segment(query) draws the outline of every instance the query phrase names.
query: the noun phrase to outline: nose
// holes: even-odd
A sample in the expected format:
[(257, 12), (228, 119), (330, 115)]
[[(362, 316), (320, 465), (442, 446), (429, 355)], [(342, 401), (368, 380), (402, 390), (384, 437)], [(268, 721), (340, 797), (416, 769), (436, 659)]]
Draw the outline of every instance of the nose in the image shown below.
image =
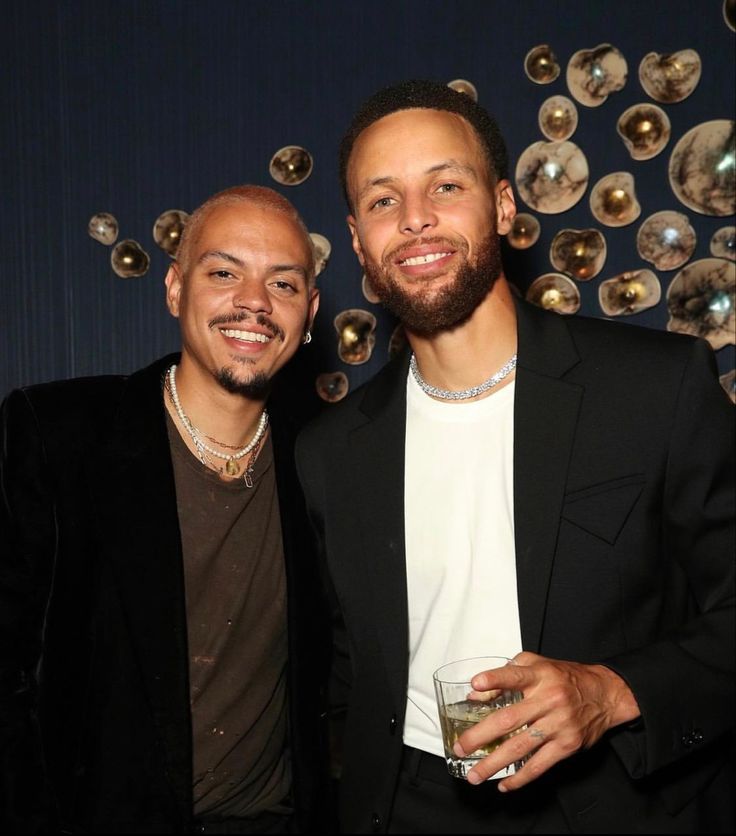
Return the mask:
[(403, 233), (414, 235), (418, 235), (438, 224), (434, 206), (429, 197), (424, 194), (418, 193), (405, 195), (400, 220), (400, 228)]
[(243, 279), (237, 286), (233, 294), (232, 301), (235, 308), (247, 310), (256, 313), (272, 313), (272, 308), (271, 299), (265, 282), (257, 279)]

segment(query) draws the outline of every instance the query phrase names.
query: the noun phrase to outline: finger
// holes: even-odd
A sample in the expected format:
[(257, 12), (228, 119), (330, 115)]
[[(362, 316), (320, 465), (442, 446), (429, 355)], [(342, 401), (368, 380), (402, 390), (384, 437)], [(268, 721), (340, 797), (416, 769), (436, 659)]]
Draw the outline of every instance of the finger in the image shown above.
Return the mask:
[[(499, 791), (509, 791), (529, 783), (549, 768), (555, 761), (551, 758), (545, 764), (545, 758), (538, 758), (544, 747), (546, 734), (536, 726), (519, 732), (507, 740), (493, 753), (474, 766), (467, 777), (471, 784), (481, 783), (512, 764), (518, 764), (518, 771), (513, 775), (503, 779), (503, 788), (499, 785)], [(531, 769), (526, 768), (532, 763)]]
[(513, 775), (500, 781), (498, 786), (499, 792), (509, 792), (517, 790), (534, 781), (568, 755), (559, 752), (552, 741), (543, 743), (531, 751), (522, 767)]
[(514, 656), (511, 660), (510, 664), (525, 666), (529, 666), (539, 661), (543, 661), (545, 657), (540, 656), (537, 654), (527, 651), (522, 651)]
[(463, 757), (481, 747), (505, 737), (526, 724), (529, 720), (521, 712), (527, 710), (522, 701), (493, 711), (486, 717), (466, 730), (457, 740), (454, 747), (454, 751), (458, 757)]
[(494, 689), (499, 690), (509, 689), (514, 690), (522, 690), (524, 686), (532, 682), (528, 669), (515, 664), (509, 664), (502, 667), (478, 673), (471, 679), (471, 685), (475, 690), (482, 691)]
[(478, 701), (487, 702), (500, 696), (504, 692), (500, 689), (490, 689), (492, 690), (482, 691), (471, 690), (467, 695), (467, 699), (473, 701)]

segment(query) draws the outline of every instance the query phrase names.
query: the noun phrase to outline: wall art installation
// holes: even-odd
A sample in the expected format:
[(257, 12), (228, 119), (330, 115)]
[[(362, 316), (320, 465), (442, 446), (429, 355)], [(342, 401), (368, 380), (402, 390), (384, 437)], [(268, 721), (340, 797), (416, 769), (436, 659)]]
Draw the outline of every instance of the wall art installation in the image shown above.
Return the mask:
[[(605, 40), (594, 46), (582, 44), (563, 55), (551, 41), (530, 44), (516, 70), (538, 92), (536, 118), (522, 151), (510, 160), (518, 211), (505, 241), (514, 252), (538, 249), (540, 238), (551, 243), (544, 257), (549, 268), (529, 277), (525, 299), (564, 316), (580, 312), (582, 285), (592, 287), (601, 316), (630, 317), (661, 305), (666, 311), (666, 329), (705, 337), (716, 351), (735, 343), (734, 304), (736, 229), (730, 219), (736, 211), (736, 191), (734, 121), (719, 113), (685, 126), (674, 117), (680, 104), (706, 93), (701, 82), (707, 58), (685, 43), (670, 52), (660, 51), (656, 29), (652, 29), (651, 48), (632, 54)], [(342, 399), (350, 389), (350, 368), (366, 364), (374, 352), (380, 322), (371, 310), (352, 306), (334, 315), (334, 360), (344, 368), (323, 368), (316, 376), (314, 387), (320, 398), (331, 404)], [(88, 236), (111, 249), (112, 273), (122, 278), (142, 277), (149, 270), (150, 258), (143, 245), (130, 238), (118, 242), (119, 222), (109, 211), (98, 211), (88, 219)], [(315, 171), (314, 155), (300, 144), (285, 144), (268, 159), (264, 172), (280, 186), (302, 186)], [(153, 241), (173, 259), (188, 215), (184, 209), (166, 209), (153, 222)], [(625, 149), (632, 164), (601, 170), (601, 148), (587, 147), (581, 126), (598, 124), (597, 134)], [(698, 241), (691, 214), (727, 220), (707, 237), (709, 257), (693, 261)], [(333, 244), (323, 233), (311, 232), (317, 275), (328, 271)], [(654, 165), (662, 172), (658, 206), (639, 198), (636, 181), (650, 179)], [(447, 82), (448, 86), (482, 103), (485, 79), (457, 77)], [(407, 344), (402, 327), (396, 326), (381, 350), (391, 358)], [(606, 265), (615, 234), (615, 253), (627, 250), (629, 263), (624, 271)], [(736, 0), (723, 0), (720, 25), (733, 30)], [(359, 287), (368, 308), (381, 302), (364, 274)], [(565, 223), (565, 213), (585, 207), (586, 223)], [(734, 372), (726, 372), (720, 381), (734, 399)], [(627, 105), (622, 107), (620, 92), (627, 90)]]

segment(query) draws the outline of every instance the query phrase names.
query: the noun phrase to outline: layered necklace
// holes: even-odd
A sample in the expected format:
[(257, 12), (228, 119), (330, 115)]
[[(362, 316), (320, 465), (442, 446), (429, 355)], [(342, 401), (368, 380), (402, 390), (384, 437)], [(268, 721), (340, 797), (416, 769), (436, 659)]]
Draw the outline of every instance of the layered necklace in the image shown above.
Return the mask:
[[(166, 378), (168, 391), (177, 416), (191, 438), (200, 460), (204, 465), (222, 473), (223, 468), (217, 466), (210, 457), (211, 456), (224, 460), (224, 472), (229, 476), (234, 477), (240, 473), (240, 460), (247, 455), (251, 454), (243, 474), (243, 479), (248, 488), (253, 487), (252, 475), (255, 461), (261, 444), (268, 425), (269, 417), (266, 409), (262, 411), (256, 431), (251, 440), (243, 447), (239, 449), (234, 446), (226, 444), (206, 435), (194, 426), (182, 408), (176, 385), (176, 365), (172, 365), (168, 370)], [(224, 453), (212, 447), (206, 442), (205, 438), (213, 441), (221, 447), (236, 451), (231, 453)]]
[(410, 361), (410, 368), (413, 376), (420, 388), (428, 395), (443, 400), (463, 400), (475, 397), (498, 385), (504, 379), (515, 369), (517, 361), (516, 353), (491, 377), (479, 385), (460, 391), (454, 391), (437, 388), (426, 382), (419, 371), (415, 356), (413, 352)]

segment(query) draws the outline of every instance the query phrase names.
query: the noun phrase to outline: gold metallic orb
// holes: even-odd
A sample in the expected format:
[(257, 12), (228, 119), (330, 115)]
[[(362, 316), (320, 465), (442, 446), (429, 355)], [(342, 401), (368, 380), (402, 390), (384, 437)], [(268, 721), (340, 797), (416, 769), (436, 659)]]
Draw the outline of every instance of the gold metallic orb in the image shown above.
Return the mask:
[(593, 107), (601, 105), (611, 93), (621, 90), (625, 85), (628, 73), (627, 63), (622, 53), (611, 44), (603, 43), (592, 49), (579, 50), (573, 55), (568, 63), (566, 74), (567, 86), (574, 99), (586, 106)]
[(562, 141), (570, 138), (576, 130), (578, 123), (578, 113), (575, 105), (567, 96), (558, 95), (550, 97), (543, 102), (538, 113), (538, 123), (541, 131), (546, 138), (553, 141)]
[(670, 104), (682, 101), (692, 93), (700, 80), (702, 67), (700, 57), (697, 52), (691, 49), (687, 49), (667, 54), (651, 52), (644, 56), (640, 63), (638, 72), (640, 83), (645, 92), (654, 100), (663, 103)]
[(733, 31), (736, 31), (736, 0), (723, 0), (723, 4), (722, 11), (724, 20), (729, 28)]
[(526, 300), (539, 307), (553, 311), (560, 314), (574, 314), (579, 310), (581, 301), (579, 291), (574, 282), (567, 276), (557, 273), (546, 273), (535, 279), (530, 285), (526, 293)]
[(552, 82), (557, 79), (560, 73), (560, 68), (555, 55), (550, 46), (546, 44), (542, 44), (534, 47), (526, 55), (524, 61), (524, 69), (527, 76), (530, 80), (538, 84), (547, 84)]
[(316, 378), (315, 385), (317, 393), (322, 400), (332, 403), (339, 401), (345, 397), (349, 389), (349, 382), (347, 376), (341, 371), (326, 373), (321, 374)]
[(154, 224), (152, 234), (156, 244), (171, 257), (175, 257), (185, 225), (189, 219), (189, 214), (182, 210), (173, 209), (166, 211), (159, 215)]
[(523, 151), (517, 162), (515, 173), (515, 180), (519, 194), (526, 204), (539, 212), (553, 214), (565, 211), (573, 206), (582, 198), (588, 183), (589, 171), (586, 157), (577, 145), (571, 141), (553, 142), (538, 141), (532, 144)]
[(476, 102), (478, 101), (478, 93), (476, 88), (470, 81), (463, 79), (456, 79), (447, 83), (447, 86), (456, 91), (467, 95)]
[(641, 269), (622, 273), (602, 282), (599, 287), (599, 303), (603, 312), (608, 316), (612, 317), (635, 314), (641, 311), (655, 306), (661, 300), (661, 286), (658, 278), (651, 270)]
[(711, 216), (727, 216), (736, 213), (736, 144), (733, 120), (719, 119), (704, 122), (687, 131), (674, 147), (669, 163), (669, 181), (675, 195), (687, 207), (699, 213)]
[(508, 245), (516, 249), (526, 249), (534, 245), (540, 236), (541, 228), (539, 221), (533, 215), (526, 213), (519, 213), (514, 217), (511, 228), (507, 236)]
[(710, 251), (713, 256), (732, 260), (736, 260), (736, 227), (732, 226), (727, 226), (719, 229), (712, 236), (710, 242)]
[(130, 239), (126, 239), (116, 244), (111, 251), (111, 267), (120, 278), (130, 278), (143, 276), (148, 271), (150, 264), (150, 257), (137, 241)]
[(363, 295), (367, 301), (375, 304), (380, 303), (380, 299), (373, 289), (368, 277), (364, 274), (361, 281), (361, 287)]
[(671, 132), (670, 120), (664, 111), (656, 105), (644, 103), (631, 106), (622, 113), (617, 122), (617, 130), (633, 159), (642, 160), (653, 158), (663, 150), (670, 138)]
[(269, 173), (274, 180), (282, 185), (293, 186), (303, 183), (310, 175), (313, 169), (313, 159), (307, 150), (299, 146), (291, 145), (279, 149), (273, 156), (269, 165)]
[(312, 242), (315, 262), (315, 276), (317, 276), (326, 268), (331, 252), (331, 245), (328, 239), (324, 236), (318, 233), (310, 232), (309, 234)]
[(667, 305), (670, 318), (667, 324), (667, 330), (706, 338), (716, 352), (728, 344), (736, 344), (736, 263), (719, 258), (706, 258), (689, 263), (675, 277), (667, 290)]
[(92, 238), (105, 245), (109, 246), (115, 243), (117, 239), (119, 231), (118, 223), (116, 219), (112, 214), (104, 212), (100, 212), (91, 217), (88, 224), (88, 233)]
[(591, 190), (590, 201), (591, 212), (600, 223), (613, 227), (620, 227), (630, 224), (640, 216), (641, 208), (636, 196), (633, 176), (627, 172), (615, 172), (601, 178)]
[(606, 259), (607, 250), (605, 238), (599, 230), (593, 229), (563, 229), (554, 236), (550, 249), (550, 262), (555, 269), (567, 274), (580, 281), (588, 281), (599, 273), (603, 267)]
[(636, 239), (637, 251), (641, 258), (653, 264), (659, 270), (671, 270), (680, 267), (687, 262), (694, 252), (697, 242), (696, 233), (685, 214), (673, 211), (666, 210), (655, 213), (647, 218), (639, 228)]
[(348, 309), (335, 316), (334, 325), (338, 335), (338, 356), (344, 362), (351, 365), (358, 365), (366, 362), (370, 359), (375, 343), (375, 331), (377, 323), (376, 317), (369, 312), (358, 309)]
[(402, 324), (398, 324), (394, 329), (389, 340), (388, 349), (388, 353), (389, 359), (392, 359), (398, 355), (404, 348), (408, 342), (405, 330)]

